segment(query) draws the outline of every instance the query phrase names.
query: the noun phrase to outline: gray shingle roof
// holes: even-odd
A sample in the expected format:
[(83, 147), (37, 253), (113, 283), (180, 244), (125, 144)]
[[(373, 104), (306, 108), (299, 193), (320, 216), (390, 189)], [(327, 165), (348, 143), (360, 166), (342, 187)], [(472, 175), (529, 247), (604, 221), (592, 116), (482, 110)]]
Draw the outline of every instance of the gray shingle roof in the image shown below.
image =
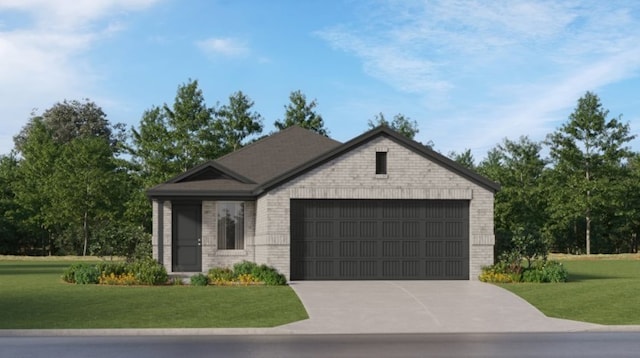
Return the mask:
[(295, 168), (315, 158), (324, 153), (341, 145), (341, 143), (330, 138), (320, 135), (315, 132), (296, 126), (292, 126), (263, 139), (220, 158), (216, 162), (251, 179), (257, 183), (263, 183)]
[(339, 147), (341, 143), (332, 139), (302, 128), (298, 126), (291, 126), (220, 158), (202, 164), (163, 183), (148, 190), (147, 195), (151, 197), (168, 196), (251, 196), (260, 185), (295, 169), (328, 151)]
[(334, 140), (297, 126), (292, 126), (253, 143), (239, 150), (213, 161), (207, 162), (146, 191), (149, 197), (229, 197), (237, 198), (255, 197), (292, 179), (328, 161), (338, 157), (380, 135), (385, 136), (430, 160), (494, 192), (499, 191), (499, 185), (419, 143), (409, 139), (394, 131), (385, 127), (379, 127), (365, 133), (343, 144)]

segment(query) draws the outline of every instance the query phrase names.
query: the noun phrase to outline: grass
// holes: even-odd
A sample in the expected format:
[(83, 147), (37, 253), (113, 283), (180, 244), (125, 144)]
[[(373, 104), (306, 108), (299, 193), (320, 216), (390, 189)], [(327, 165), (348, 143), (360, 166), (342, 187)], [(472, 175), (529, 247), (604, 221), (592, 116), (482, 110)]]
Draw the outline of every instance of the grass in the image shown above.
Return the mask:
[(152, 328), (272, 327), (308, 318), (304, 308), (290, 286), (217, 287), (170, 286), (139, 287), (66, 284), (60, 278), (62, 271), (75, 261), (71, 260), (58, 261), (50, 259), (16, 260), (0, 257), (0, 329)]
[(640, 260), (636, 255), (623, 258), (611, 256), (567, 257), (553, 257), (563, 263), (569, 272), (569, 279), (567, 283), (549, 284), (501, 284), (500, 286), (518, 295), (539, 309), (547, 316), (608, 325), (640, 325), (640, 314), (638, 310), (638, 293), (640, 293)]

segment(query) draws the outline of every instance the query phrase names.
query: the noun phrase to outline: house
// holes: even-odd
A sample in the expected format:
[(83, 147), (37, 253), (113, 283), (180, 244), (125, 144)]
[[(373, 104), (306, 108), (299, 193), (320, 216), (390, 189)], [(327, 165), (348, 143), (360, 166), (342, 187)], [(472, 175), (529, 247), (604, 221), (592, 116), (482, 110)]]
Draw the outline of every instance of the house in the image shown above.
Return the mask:
[(294, 125), (216, 160), (209, 161), (148, 190), (153, 207), (153, 256), (172, 273), (204, 272), (213, 267), (227, 267), (244, 260), (267, 264), (276, 268), (291, 280), (443, 279), (476, 280), (482, 267), (494, 263), (493, 202), (498, 185), (449, 159), (385, 127), (374, 128), (344, 144)]

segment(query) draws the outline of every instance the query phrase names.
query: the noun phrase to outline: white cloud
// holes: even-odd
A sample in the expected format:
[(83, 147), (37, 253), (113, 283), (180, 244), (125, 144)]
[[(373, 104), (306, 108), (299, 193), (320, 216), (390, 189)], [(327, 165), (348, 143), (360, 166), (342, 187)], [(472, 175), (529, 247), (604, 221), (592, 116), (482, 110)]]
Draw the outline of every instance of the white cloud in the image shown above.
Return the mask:
[(107, 16), (116, 13), (140, 10), (146, 8), (159, 0), (94, 0), (88, 1), (66, 0), (0, 0), (0, 11), (7, 10), (17, 11), (29, 14), (34, 20), (38, 28), (43, 28), (61, 31), (69, 31), (74, 32), (90, 26), (92, 22), (103, 19)]
[(33, 108), (42, 110), (63, 99), (85, 97), (94, 83), (91, 65), (81, 58), (97, 41), (123, 29), (123, 24), (114, 20), (114, 15), (146, 8), (157, 0), (103, 0), (81, 1), (59, 0), (0, 0), (0, 14), (14, 22), (4, 21), (0, 30), (0, 95), (3, 100), (2, 126), (0, 126), (0, 154), (9, 152), (13, 145), (11, 139), (26, 122)]
[(249, 54), (250, 50), (248, 46), (244, 41), (232, 38), (209, 38), (201, 41), (197, 41), (196, 44), (202, 51), (210, 55), (216, 56), (217, 55), (221, 55), (225, 57), (243, 57)]
[(640, 25), (640, 4), (626, 2), (575, 1), (485, 1), (436, 0), (432, 1), (381, 1), (376, 10), (363, 9), (359, 22), (338, 25), (318, 31), (317, 35), (335, 48), (359, 58), (364, 72), (406, 95), (423, 97), (422, 117), (431, 118), (422, 128), (443, 152), (463, 146), (484, 151), (505, 137), (516, 138), (521, 135), (540, 137), (554, 129), (558, 121), (564, 121), (582, 94), (637, 75), (640, 68), (640, 34), (636, 30)]

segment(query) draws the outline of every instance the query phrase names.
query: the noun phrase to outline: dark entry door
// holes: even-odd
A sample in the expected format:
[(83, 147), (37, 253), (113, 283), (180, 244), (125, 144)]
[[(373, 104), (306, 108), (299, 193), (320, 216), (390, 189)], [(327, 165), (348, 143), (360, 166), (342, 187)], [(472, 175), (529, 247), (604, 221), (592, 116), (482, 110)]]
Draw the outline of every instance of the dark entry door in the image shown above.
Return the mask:
[(202, 272), (201, 257), (201, 203), (174, 203), (172, 207), (172, 237), (173, 245), (172, 256), (172, 266), (174, 272)]
[(291, 280), (464, 280), (469, 279), (469, 201), (455, 200), (291, 200)]

